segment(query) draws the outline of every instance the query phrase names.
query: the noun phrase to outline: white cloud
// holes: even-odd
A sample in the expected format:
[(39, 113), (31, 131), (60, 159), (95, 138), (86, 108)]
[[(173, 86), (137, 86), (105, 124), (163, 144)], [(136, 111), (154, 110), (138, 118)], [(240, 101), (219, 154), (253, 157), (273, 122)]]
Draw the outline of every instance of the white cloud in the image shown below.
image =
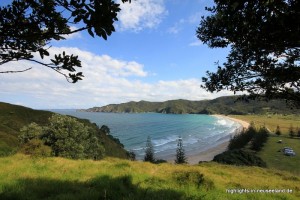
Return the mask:
[(203, 45), (203, 42), (198, 39), (196, 39), (196, 40), (190, 43), (189, 46), (199, 46)]
[(163, 1), (164, 0), (134, 0), (130, 2), (132, 3), (121, 3), (119, 0), (121, 11), (118, 16), (118, 18), (120, 22), (119, 27), (120, 25), (121, 30), (125, 30), (140, 31), (143, 29), (148, 28), (153, 28), (157, 27), (160, 23), (164, 15), (168, 14)]
[(86, 108), (94, 106), (101, 106), (112, 103), (122, 103), (122, 102), (146, 100), (151, 101), (163, 101), (173, 99), (185, 99), (194, 100), (211, 99), (223, 95), (230, 95), (230, 92), (223, 92), (216, 94), (209, 93), (200, 88), (201, 81), (193, 78), (185, 80), (159, 81), (152, 83), (147, 83), (143, 78), (149, 74), (144, 69), (143, 65), (134, 61), (127, 61), (115, 59), (107, 55), (96, 55), (90, 52), (81, 50), (77, 48), (60, 48), (54, 47), (49, 50), (51, 54), (63, 51), (77, 55), (79, 55), (83, 68), (79, 70), (85, 75), (84, 79), (75, 84), (68, 83), (62, 76), (55, 72), (42, 66), (36, 64), (25, 62), (19, 62), (11, 63), (1, 66), (11, 70), (24, 66), (28, 67), (33, 66), (33, 69), (27, 72), (14, 74), (0, 74), (0, 102), (10, 98), (12, 102), (17, 102), (23, 105), (35, 108)]

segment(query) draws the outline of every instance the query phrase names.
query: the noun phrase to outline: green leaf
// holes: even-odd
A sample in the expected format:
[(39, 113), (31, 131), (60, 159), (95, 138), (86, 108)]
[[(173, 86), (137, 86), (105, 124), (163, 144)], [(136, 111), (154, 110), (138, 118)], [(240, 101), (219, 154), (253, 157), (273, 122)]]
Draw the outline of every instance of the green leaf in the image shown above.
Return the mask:
[(44, 56), (42, 49), (40, 49), (38, 50), (41, 58), (42, 58), (43, 60)]
[(94, 34), (92, 30), (91, 29), (90, 27), (88, 30), (88, 32), (93, 38), (94, 36)]

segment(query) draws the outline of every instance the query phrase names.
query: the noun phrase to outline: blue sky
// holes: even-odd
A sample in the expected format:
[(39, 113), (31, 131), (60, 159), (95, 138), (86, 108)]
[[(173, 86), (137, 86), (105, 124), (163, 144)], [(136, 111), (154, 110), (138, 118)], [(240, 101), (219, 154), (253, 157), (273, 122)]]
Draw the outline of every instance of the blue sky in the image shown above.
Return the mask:
[[(28, 62), (10, 63), (1, 68), (6, 69), (20, 69), (33, 66), (33, 69), (27, 72), (16, 74), (0, 74), (0, 101), (8, 102), (36, 108), (87, 108), (95, 106), (101, 106), (112, 103), (119, 103), (144, 100), (153, 101), (162, 101), (174, 99), (184, 99), (195, 100), (210, 99), (220, 96), (233, 94), (226, 91), (215, 94), (211, 94), (200, 88), (201, 80), (207, 70), (216, 71), (215, 61), (224, 62), (229, 49), (210, 49), (196, 38), (196, 29), (202, 16), (210, 14), (203, 8), (213, 5), (213, 1), (199, 0), (133, 0), (131, 4), (122, 4), (122, 10), (118, 17), (119, 21), (115, 25), (117, 31), (110, 36), (107, 41), (100, 38), (92, 38), (85, 32), (69, 36), (66, 40), (51, 43), (50, 53), (58, 53), (62, 51), (77, 54), (82, 61), (85, 78), (76, 84), (67, 83), (64, 78), (53, 71)], [(2, 6), (8, 1), (1, 2)]]

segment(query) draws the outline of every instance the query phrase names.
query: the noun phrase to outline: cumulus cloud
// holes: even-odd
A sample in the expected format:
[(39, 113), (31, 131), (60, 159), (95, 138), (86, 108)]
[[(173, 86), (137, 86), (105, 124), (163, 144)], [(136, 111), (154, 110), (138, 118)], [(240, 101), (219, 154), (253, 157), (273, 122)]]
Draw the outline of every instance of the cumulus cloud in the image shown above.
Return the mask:
[(140, 31), (143, 29), (148, 28), (153, 28), (157, 27), (160, 23), (164, 15), (168, 14), (163, 1), (164, 0), (139, 0), (135, 1), (135, 0), (130, 3), (120, 3), (120, 1), (119, 0), (121, 11), (118, 16), (120, 23), (119, 25), (121, 30), (125, 30)]
[(225, 92), (214, 94), (209, 93), (200, 88), (201, 81), (193, 78), (185, 80), (161, 81), (150, 83), (146, 82), (145, 78), (148, 74), (143, 65), (134, 61), (129, 61), (119, 60), (106, 55), (97, 55), (90, 52), (81, 50), (77, 48), (62, 48), (54, 47), (50, 49), (50, 53), (57, 53), (63, 51), (74, 54), (79, 56), (82, 62), (82, 71), (85, 76), (83, 80), (75, 84), (70, 84), (59, 74), (51, 70), (39, 65), (27, 62), (19, 62), (11, 63), (1, 66), (10, 69), (22, 69), (22, 67), (33, 67), (33, 69), (24, 73), (10, 74), (0, 74), (0, 101), (8, 101), (12, 103), (16, 103), (35, 108), (86, 108), (94, 106), (101, 106), (112, 103), (120, 103), (124, 102), (145, 100), (152, 101), (162, 101), (174, 99), (185, 99), (194, 100), (211, 99), (223, 95), (229, 95), (233, 93)]

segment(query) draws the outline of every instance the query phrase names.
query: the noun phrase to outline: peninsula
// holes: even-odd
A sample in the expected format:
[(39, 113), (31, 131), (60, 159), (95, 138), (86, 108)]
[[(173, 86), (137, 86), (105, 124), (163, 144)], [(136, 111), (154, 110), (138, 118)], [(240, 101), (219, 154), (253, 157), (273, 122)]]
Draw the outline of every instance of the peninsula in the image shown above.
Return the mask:
[(143, 101), (135, 102), (133, 101), (125, 103), (117, 104), (110, 104), (105, 106), (79, 110), (79, 111), (92, 112), (101, 112), (124, 113), (138, 113), (151, 112), (171, 114), (211, 114), (234, 115), (257, 114), (295, 114), (300, 113), (299, 109), (295, 109), (291, 110), (284, 101), (280, 100), (262, 101), (252, 100), (247, 102), (243, 101), (238, 101), (238, 96), (228, 96), (224, 97), (221, 97), (211, 100), (192, 101), (180, 99), (178, 100), (172, 100), (161, 102), (155, 102)]

